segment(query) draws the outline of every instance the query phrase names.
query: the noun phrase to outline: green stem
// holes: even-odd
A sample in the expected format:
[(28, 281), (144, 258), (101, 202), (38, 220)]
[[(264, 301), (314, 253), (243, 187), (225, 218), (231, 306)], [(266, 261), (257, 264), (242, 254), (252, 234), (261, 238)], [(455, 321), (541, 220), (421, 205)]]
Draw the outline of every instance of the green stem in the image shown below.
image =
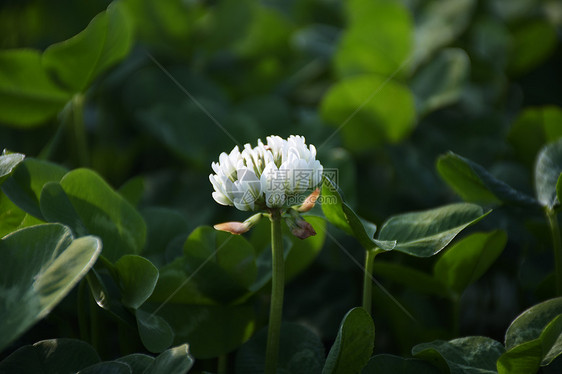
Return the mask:
[(461, 311), (460, 307), (461, 305), (460, 301), (461, 301), (460, 295), (456, 295), (452, 298), (453, 308), (453, 336), (455, 337), (459, 337), (460, 333), (460, 315)]
[(72, 104), (73, 127), (76, 144), (75, 144), (80, 165), (85, 167), (89, 166), (89, 154), (86, 135), (83, 110), (84, 104), (84, 95), (78, 94), (73, 97)]
[(283, 303), (284, 285), (284, 258), (281, 225), (281, 215), (279, 210), (272, 210), (270, 215), (272, 243), (272, 288), (270, 310), (268, 334), (267, 340), (266, 355), (265, 374), (276, 374), (278, 356)]
[(89, 300), (90, 310), (90, 343), (98, 353), (100, 351), (99, 342), (99, 327), (100, 329), (99, 323), (98, 306), (94, 298), (94, 294)]
[(548, 209), (546, 213), (552, 237), (554, 255), (555, 263), (556, 285), (557, 296), (562, 296), (562, 245), (556, 212), (552, 210)]
[(220, 374), (226, 374), (227, 372), (228, 358), (229, 357), (225, 354), (218, 356), (217, 373)]
[(374, 263), (374, 259), (378, 253), (379, 249), (377, 248), (367, 249), (365, 256), (364, 274), (363, 291), (362, 307), (370, 314), (372, 309), (372, 276)]
[(89, 336), (88, 331), (88, 326), (87, 307), (89, 302), (89, 298), (86, 291), (87, 283), (86, 279), (82, 279), (79, 284), (78, 288), (77, 301), (78, 319), (80, 339), (86, 341), (88, 341)]

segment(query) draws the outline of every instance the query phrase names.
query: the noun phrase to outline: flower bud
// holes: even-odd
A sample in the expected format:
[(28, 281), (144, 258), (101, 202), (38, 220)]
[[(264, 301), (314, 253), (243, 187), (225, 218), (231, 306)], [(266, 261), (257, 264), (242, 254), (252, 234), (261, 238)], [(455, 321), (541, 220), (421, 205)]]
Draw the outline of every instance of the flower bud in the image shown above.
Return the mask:
[(320, 193), (320, 189), (316, 188), (303, 202), (297, 209), (298, 212), (307, 212), (311, 210), (315, 205)]
[(216, 230), (228, 232), (232, 234), (239, 235), (247, 232), (254, 226), (258, 223), (261, 218), (262, 214), (259, 213), (252, 216), (243, 222), (233, 221), (216, 224), (213, 226)]
[(311, 224), (306, 221), (295, 209), (288, 209), (287, 212), (284, 216), (286, 222), (293, 235), (301, 239), (305, 239), (311, 236), (317, 235), (315, 231)]

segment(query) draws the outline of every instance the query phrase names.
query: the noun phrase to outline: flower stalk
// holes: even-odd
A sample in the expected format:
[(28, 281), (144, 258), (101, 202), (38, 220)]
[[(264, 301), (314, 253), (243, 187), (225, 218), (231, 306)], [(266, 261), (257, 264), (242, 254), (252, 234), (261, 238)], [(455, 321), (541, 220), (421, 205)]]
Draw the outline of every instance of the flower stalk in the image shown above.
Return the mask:
[(363, 286), (363, 290), (362, 305), (365, 310), (371, 315), (372, 295), (372, 283), (371, 278), (373, 270), (374, 263), (374, 259), (376, 255), (375, 249), (368, 249), (365, 253), (364, 277)]
[(272, 247), (272, 286), (269, 322), (266, 352), (265, 374), (275, 374), (277, 366), (281, 325), (284, 293), (284, 261), (283, 244), (281, 224), (281, 213), (279, 209), (272, 209), (270, 214)]
[(362, 306), (370, 315), (372, 310), (372, 286), (373, 282), (372, 280), (372, 276), (374, 265), (374, 260), (376, 256), (382, 250), (377, 247), (366, 250), (365, 259), (364, 272), (363, 293)]
[(558, 222), (557, 215), (555, 211), (551, 209), (547, 209), (546, 214), (550, 229), (552, 238), (554, 255), (555, 263), (555, 268), (556, 290), (558, 296), (562, 296), (562, 244)]

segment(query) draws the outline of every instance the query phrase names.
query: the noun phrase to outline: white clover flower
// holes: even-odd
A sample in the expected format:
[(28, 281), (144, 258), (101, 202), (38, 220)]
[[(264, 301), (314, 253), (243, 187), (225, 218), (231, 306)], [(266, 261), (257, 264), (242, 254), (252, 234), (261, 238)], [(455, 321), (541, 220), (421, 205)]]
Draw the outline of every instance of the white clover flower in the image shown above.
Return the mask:
[(223, 153), (219, 156), (219, 162), (213, 162), (211, 166), (215, 173), (208, 176), (215, 190), (212, 194), (213, 198), (221, 205), (232, 205), (241, 210), (259, 210), (267, 208), (281, 208), (296, 204), (296, 198), (309, 192), (321, 183), (322, 179), (323, 166), (316, 158), (316, 150), (313, 145), (307, 146), (304, 137), (291, 135), (288, 139), (283, 139), (278, 136), (269, 136), (265, 145), (260, 139), (257, 146), (253, 148), (247, 143), (241, 153), (237, 145), (229, 154)]

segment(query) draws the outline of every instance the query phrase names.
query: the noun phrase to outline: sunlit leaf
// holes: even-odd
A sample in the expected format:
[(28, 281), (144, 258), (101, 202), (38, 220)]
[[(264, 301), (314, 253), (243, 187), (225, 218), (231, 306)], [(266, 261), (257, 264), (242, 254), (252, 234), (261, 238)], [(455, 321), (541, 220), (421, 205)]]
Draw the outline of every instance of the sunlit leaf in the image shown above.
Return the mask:
[(0, 120), (3, 124), (21, 127), (29, 127), (40, 125), (60, 111), (69, 100), (71, 95), (56, 85), (47, 74), (41, 62), (41, 56), (39, 51), (24, 49), (0, 51)]
[(51, 311), (88, 271), (92, 267), (101, 251), (101, 241), (92, 236), (74, 239), (67, 227), (57, 224), (46, 224), (22, 229), (3, 238), (0, 242), (0, 250), (3, 260), (0, 264), (0, 304), (0, 350)]
[(540, 366), (547, 366), (557, 357), (562, 353), (562, 315), (560, 314), (548, 323), (537, 338), (517, 345), (511, 348), (498, 359), (497, 365), (499, 374), (522, 374), (526, 373), (537, 372)]
[(555, 298), (540, 303), (528, 309), (517, 317), (511, 324), (507, 330), (505, 338), (505, 343), (507, 350), (525, 342), (538, 338), (548, 323), (552, 321), (558, 314), (562, 314), (562, 298)]
[(111, 66), (126, 56), (132, 46), (132, 26), (123, 6), (117, 2), (109, 6), (107, 10), (97, 15), (90, 23), (86, 29), (68, 40), (52, 45), (45, 50), (42, 61), (46, 69), (53, 74), (57, 82), (62, 83), (70, 92), (79, 92), (84, 90), (90, 83)]
[(171, 348), (163, 352), (155, 358), (151, 365), (144, 372), (144, 374), (183, 374), (188, 372), (194, 364), (194, 360), (189, 352), (189, 347), (186, 343), (179, 346)]
[(404, 6), (399, 2), (383, 0), (355, 0), (346, 2), (348, 17), (348, 26), (344, 31), (338, 44), (334, 58), (335, 68), (340, 77), (362, 74), (376, 73), (386, 77), (403, 77), (409, 73), (409, 59), (413, 43), (413, 32), (412, 17)]
[(412, 348), (412, 353), (415, 357), (420, 358), (429, 362), (441, 369), (452, 374), (491, 374), (496, 373), (496, 361), (505, 351), (502, 344), (490, 338), (479, 336), (470, 336), (447, 341), (438, 340), (428, 343), (418, 344)]
[(9, 154), (3, 153), (5, 154), (0, 155), (0, 184), (9, 176), (10, 176), (18, 165), (22, 162), (25, 157), (25, 155), (17, 153), (7, 153)]
[(538, 155), (535, 167), (535, 183), (537, 199), (545, 208), (552, 209), (560, 203), (557, 197), (556, 186), (561, 173), (562, 173), (562, 139), (549, 144), (542, 149)]
[(483, 209), (477, 205), (465, 203), (458, 203), (424, 211), (397, 215), (387, 220), (382, 227), (379, 234), (379, 239), (388, 241), (396, 240), (395, 250), (419, 257), (429, 257), (439, 252), (451, 242), (461, 231), (485, 217), (489, 212), (484, 213)]
[(327, 92), (322, 101), (320, 111), (323, 119), (337, 129), (349, 149), (356, 151), (366, 150), (385, 143), (395, 143), (404, 139), (414, 129), (416, 118), (414, 98), (410, 90), (404, 85), (380, 75), (364, 74), (343, 79), (333, 85)]
[(46, 186), (41, 196), (41, 206), (49, 220), (53, 222), (61, 222), (70, 226), (76, 234), (83, 235), (84, 231), (98, 236), (103, 240), (104, 246), (103, 254), (111, 261), (115, 261), (125, 254), (138, 254), (143, 249), (146, 233), (146, 226), (140, 214), (122, 197), (115, 191), (96, 173), (88, 169), (76, 169), (66, 174), (60, 181), (60, 188), (50, 185)]

